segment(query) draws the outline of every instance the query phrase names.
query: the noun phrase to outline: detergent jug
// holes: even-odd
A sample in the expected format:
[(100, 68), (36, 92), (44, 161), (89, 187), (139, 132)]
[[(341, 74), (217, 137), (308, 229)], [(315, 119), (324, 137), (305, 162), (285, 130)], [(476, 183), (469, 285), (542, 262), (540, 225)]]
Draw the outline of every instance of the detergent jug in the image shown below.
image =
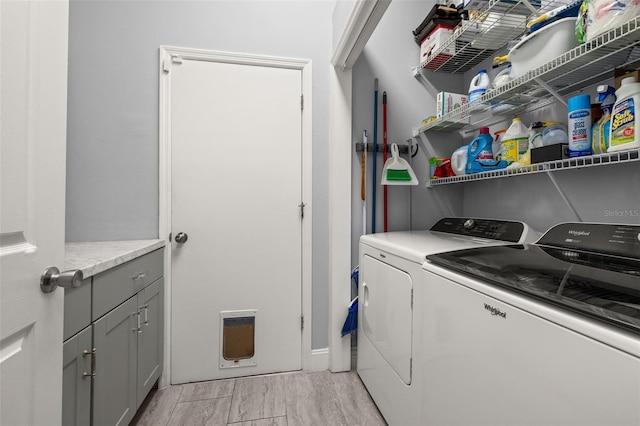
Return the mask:
[(508, 162), (494, 160), (492, 149), (493, 139), (489, 132), (489, 128), (485, 127), (480, 129), (480, 135), (473, 140), (472, 140), (468, 147), (466, 171), (467, 174), (506, 168)]
[(636, 82), (634, 77), (623, 78), (620, 88), (616, 92), (616, 101), (611, 113), (610, 136), (610, 145), (607, 150), (607, 152), (621, 151), (640, 147), (640, 135), (637, 124), (637, 107), (640, 103), (640, 83)]
[(481, 69), (478, 73), (471, 81), (468, 94), (468, 101), (472, 102), (480, 98), (485, 94), (489, 87), (490, 81), (489, 77), (485, 69)]
[(468, 150), (468, 146), (465, 145), (455, 150), (451, 156), (451, 167), (455, 175), (464, 175), (465, 173), (467, 160)]
[(469, 107), (469, 111), (476, 111), (484, 109), (484, 103), (475, 104), (474, 100), (475, 101), (481, 98), (486, 93), (489, 88), (490, 80), (486, 70), (480, 70), (479, 72), (471, 81), (468, 93), (468, 101), (472, 106)]
[(520, 156), (526, 153), (529, 147), (529, 130), (522, 122), (520, 118), (516, 117), (512, 119), (512, 123), (503, 136), (501, 143), (501, 159), (506, 161), (510, 164), (518, 161)]

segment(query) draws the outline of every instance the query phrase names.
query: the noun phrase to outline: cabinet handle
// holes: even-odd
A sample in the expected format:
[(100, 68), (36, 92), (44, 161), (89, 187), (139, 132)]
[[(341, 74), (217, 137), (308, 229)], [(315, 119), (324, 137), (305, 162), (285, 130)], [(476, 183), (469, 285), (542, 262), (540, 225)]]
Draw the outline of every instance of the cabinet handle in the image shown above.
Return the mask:
[(96, 348), (91, 349), (93, 350), (84, 350), (82, 355), (84, 357), (88, 355), (92, 356), (91, 357), (91, 373), (83, 372), (83, 375), (82, 373), (83, 378), (88, 377), (94, 378), (96, 375)]
[(145, 305), (141, 308), (144, 308), (144, 325), (147, 326), (149, 325), (148, 316), (148, 310), (149, 304)]
[(136, 316), (136, 327), (132, 328), (131, 331), (141, 333), (140, 315), (140, 311), (135, 312), (131, 313), (132, 316)]
[(149, 275), (149, 271), (144, 271), (131, 276), (131, 279), (136, 280), (142, 279), (148, 276)]

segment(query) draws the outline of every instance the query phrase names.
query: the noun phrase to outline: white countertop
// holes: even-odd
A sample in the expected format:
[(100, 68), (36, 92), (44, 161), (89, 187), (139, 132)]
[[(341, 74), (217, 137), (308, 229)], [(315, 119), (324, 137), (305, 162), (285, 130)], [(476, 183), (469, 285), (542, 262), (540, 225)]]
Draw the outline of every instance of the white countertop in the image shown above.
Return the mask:
[(65, 253), (64, 270), (80, 269), (83, 273), (83, 277), (87, 278), (148, 253), (157, 249), (165, 246), (165, 240), (154, 239), (152, 240), (101, 241), (99, 242), (71, 242), (65, 244)]

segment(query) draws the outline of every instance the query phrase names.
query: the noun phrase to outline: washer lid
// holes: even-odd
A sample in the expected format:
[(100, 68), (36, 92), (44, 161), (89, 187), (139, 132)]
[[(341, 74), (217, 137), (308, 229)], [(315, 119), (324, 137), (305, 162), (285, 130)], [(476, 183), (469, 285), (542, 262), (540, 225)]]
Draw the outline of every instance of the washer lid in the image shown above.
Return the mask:
[(531, 244), (532, 245), (508, 245), (464, 250), (427, 256), (428, 261), (486, 282), (518, 292), (550, 304), (574, 311), (614, 325), (628, 329), (640, 334), (640, 260), (604, 254)]
[(508, 244), (499, 241), (459, 235), (428, 231), (402, 231), (396, 232), (371, 234), (362, 236), (360, 240), (361, 244), (372, 247), (379, 250), (389, 252), (415, 263), (422, 264), (426, 259), (426, 255), (475, 247), (479, 247), (500, 244)]

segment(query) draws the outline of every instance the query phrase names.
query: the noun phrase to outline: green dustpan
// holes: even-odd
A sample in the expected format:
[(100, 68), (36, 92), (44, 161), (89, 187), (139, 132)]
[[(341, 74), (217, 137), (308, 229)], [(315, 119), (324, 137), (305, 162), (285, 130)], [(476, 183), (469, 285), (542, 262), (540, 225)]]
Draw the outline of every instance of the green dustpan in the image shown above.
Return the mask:
[(404, 159), (400, 158), (397, 144), (393, 143), (391, 146), (392, 157), (385, 162), (382, 173), (382, 178), (381, 185), (417, 185), (418, 183), (416, 176), (411, 167)]

